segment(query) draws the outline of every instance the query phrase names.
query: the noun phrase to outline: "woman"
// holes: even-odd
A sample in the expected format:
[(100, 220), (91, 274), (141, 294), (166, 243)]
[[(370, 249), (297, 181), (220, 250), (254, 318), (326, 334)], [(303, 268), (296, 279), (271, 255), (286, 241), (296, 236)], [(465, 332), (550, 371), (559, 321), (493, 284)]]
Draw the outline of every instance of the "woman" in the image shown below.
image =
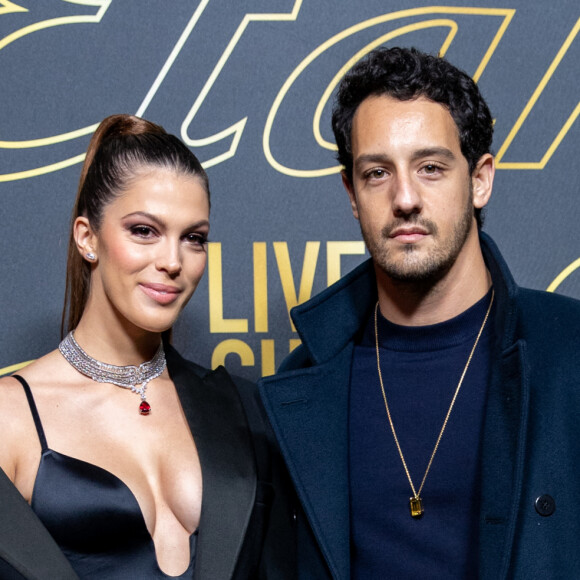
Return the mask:
[[(132, 116), (118, 115), (104, 119), (92, 139), (82, 171), (71, 229), (63, 321), (68, 333), (57, 349), (0, 383), (0, 466), (35, 512), (80, 578), (114, 579), (171, 577), (205, 579), (284, 577), (292, 575), (284, 549), (289, 518), (283, 489), (277, 485), (279, 469), (253, 388), (239, 380), (237, 388), (223, 368), (210, 372), (181, 358), (167, 341), (169, 331), (198, 285), (205, 269), (210, 207), (207, 175), (193, 154), (176, 138), (150, 122)], [(4, 508), (32, 520), (12, 497)], [(59, 557), (48, 539), (37, 548), (51, 555), (40, 562)], [(70, 577), (67, 563), (62, 563), (58, 578)], [(272, 499), (276, 493), (276, 510), (270, 515)], [(268, 523), (277, 529), (277, 535), (269, 534)]]

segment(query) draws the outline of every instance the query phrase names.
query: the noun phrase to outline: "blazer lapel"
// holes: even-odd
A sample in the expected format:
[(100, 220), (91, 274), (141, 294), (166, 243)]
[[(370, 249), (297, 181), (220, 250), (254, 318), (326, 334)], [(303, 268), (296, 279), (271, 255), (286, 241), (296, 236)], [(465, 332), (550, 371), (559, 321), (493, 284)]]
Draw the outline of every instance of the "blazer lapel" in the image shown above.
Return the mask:
[(44, 580), (48, 578), (57, 578), (61, 580), (78, 580), (78, 577), (57, 545), (21, 495), (6, 476), (0, 469), (0, 558), (12, 567), (24, 577), (30, 580)]
[(201, 465), (203, 484), (203, 497), (196, 558), (195, 577), (199, 580), (219, 578), (224, 580), (232, 577), (255, 501), (257, 479), (254, 454), (246, 417), (236, 388), (225, 369), (221, 367), (201, 378), (194, 372), (193, 367), (172, 349), (168, 349), (167, 356), (169, 372), (174, 382), (197, 448)]
[[(348, 403), (351, 361), (353, 347), (351, 343), (327, 363), (301, 370), (284, 372), (269, 379), (263, 379), (260, 384), (262, 398), (305, 512), (334, 578), (347, 580), (350, 576), (350, 549), (348, 447)], [(310, 445), (305, 445), (304, 441), (310, 441)]]

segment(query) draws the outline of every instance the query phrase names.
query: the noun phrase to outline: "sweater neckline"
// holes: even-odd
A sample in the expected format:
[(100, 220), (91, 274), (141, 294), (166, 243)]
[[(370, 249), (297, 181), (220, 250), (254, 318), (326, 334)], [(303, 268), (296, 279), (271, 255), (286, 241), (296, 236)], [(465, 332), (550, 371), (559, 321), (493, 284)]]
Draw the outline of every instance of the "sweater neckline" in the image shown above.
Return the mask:
[[(408, 352), (420, 352), (441, 350), (454, 347), (475, 339), (480, 329), (491, 299), (491, 288), (486, 295), (473, 305), (458, 315), (448, 320), (436, 324), (420, 326), (406, 326), (393, 323), (384, 317), (379, 310), (378, 321), (379, 347), (390, 350)], [(374, 325), (374, 308), (366, 326), (361, 345), (368, 346), (375, 346)], [(495, 308), (494, 304), (483, 333), (488, 333), (493, 326), (492, 320)]]

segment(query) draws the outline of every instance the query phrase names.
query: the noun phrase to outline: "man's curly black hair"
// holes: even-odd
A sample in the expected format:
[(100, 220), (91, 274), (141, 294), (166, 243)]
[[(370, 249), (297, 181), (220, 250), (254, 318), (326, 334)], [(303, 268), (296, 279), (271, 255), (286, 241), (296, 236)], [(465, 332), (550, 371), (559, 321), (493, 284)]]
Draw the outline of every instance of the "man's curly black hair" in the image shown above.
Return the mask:
[[(443, 58), (429, 55), (412, 48), (388, 48), (381, 47), (372, 51), (346, 74), (340, 83), (332, 114), (332, 127), (338, 148), (338, 160), (344, 167), (347, 178), (352, 183), (353, 162), (351, 143), (351, 134), (353, 118), (358, 107), (367, 97), (385, 95), (403, 101), (423, 97), (443, 105), (448, 109), (458, 129), (461, 150), (468, 163), (470, 174), (474, 170), (481, 156), (491, 151), (493, 128), (492, 116), (475, 82), (466, 74), (458, 69)], [(481, 210), (475, 209), (478, 226), (482, 225)]]

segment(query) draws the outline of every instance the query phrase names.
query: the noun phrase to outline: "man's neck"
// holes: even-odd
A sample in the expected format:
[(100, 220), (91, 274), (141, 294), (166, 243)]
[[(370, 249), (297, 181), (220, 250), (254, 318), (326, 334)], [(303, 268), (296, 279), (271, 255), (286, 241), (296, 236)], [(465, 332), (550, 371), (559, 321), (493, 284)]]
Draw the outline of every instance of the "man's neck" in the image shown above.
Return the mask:
[(396, 324), (410, 326), (420, 326), (434, 324), (448, 320), (460, 314), (478, 301), (488, 292), (491, 285), (491, 277), (486, 267), (478, 240), (477, 246), (473, 246), (470, 251), (462, 252), (451, 268), (440, 279), (415, 282), (399, 281), (389, 277), (375, 264), (380, 310), (384, 317)]

